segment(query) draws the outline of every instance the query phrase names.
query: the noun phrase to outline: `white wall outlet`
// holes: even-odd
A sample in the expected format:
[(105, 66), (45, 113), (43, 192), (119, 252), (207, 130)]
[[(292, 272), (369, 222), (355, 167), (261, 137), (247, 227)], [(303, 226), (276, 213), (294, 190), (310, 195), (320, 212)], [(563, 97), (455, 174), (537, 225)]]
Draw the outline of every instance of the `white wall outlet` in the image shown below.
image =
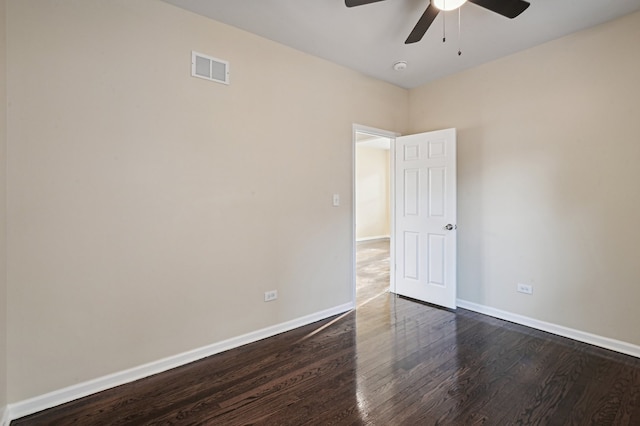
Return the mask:
[(340, 195), (338, 194), (333, 194), (333, 206), (336, 207), (340, 206)]
[(531, 295), (533, 292), (533, 287), (530, 285), (519, 283), (517, 285), (517, 292), (518, 292)]
[(266, 302), (276, 300), (278, 296), (278, 294), (277, 290), (272, 290), (264, 293), (264, 301)]

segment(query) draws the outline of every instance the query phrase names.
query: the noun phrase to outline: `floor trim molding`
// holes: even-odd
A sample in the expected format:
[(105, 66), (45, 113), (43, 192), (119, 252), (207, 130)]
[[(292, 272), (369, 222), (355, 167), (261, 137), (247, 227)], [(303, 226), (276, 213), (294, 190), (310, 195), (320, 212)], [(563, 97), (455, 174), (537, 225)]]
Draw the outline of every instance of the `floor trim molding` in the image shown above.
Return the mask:
[(260, 340), (352, 310), (356, 307), (353, 302), (341, 305), (236, 337), (129, 369), (64, 388), (29, 399), (10, 404), (5, 410), (4, 415), (5, 423), (0, 423), (2, 426), (8, 425), (10, 421), (117, 386), (131, 382), (156, 374), (247, 344)]
[(457, 299), (457, 306), (469, 310), (522, 325), (565, 337), (578, 341), (640, 358), (640, 346), (574, 329), (543, 321), (479, 304), (465, 300)]
[(370, 241), (381, 240), (390, 239), (390, 235), (381, 235), (377, 236), (374, 236), (358, 238), (357, 237), (356, 242), (366, 242)]
[(9, 411), (7, 406), (0, 408), (0, 426), (9, 426), (10, 422), (9, 417), (8, 418)]

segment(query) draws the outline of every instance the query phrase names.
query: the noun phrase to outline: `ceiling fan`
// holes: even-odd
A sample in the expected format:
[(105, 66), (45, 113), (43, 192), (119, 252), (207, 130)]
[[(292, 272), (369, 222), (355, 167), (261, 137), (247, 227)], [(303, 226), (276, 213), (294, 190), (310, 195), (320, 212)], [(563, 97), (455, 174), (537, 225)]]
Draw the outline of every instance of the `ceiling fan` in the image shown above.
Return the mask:
[[(441, 10), (447, 11), (458, 9), (467, 1), (511, 19), (517, 17), (529, 7), (530, 3), (523, 0), (431, 0), (430, 3), (406, 40), (405, 44), (415, 43), (421, 40), (436, 17)], [(378, 2), (384, 0), (345, 0), (346, 7), (353, 7)]]

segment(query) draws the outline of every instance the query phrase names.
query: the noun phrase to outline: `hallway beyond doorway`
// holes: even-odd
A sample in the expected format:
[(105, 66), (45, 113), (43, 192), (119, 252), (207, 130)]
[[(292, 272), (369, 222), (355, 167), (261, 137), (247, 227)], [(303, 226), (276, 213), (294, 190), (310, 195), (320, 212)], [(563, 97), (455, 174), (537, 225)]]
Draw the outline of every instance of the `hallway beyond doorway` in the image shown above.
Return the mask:
[(376, 297), (389, 291), (390, 279), (390, 243), (389, 239), (380, 239), (376, 240), (356, 242), (356, 295), (357, 307)]

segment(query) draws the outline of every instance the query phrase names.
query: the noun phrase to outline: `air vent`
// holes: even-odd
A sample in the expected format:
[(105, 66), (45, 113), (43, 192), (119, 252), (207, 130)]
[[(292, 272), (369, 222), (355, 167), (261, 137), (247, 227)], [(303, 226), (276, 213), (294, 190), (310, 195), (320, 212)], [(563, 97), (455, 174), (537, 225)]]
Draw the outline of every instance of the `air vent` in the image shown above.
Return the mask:
[(209, 80), (225, 84), (229, 84), (229, 62), (215, 58), (193, 51), (192, 52), (192, 76)]

